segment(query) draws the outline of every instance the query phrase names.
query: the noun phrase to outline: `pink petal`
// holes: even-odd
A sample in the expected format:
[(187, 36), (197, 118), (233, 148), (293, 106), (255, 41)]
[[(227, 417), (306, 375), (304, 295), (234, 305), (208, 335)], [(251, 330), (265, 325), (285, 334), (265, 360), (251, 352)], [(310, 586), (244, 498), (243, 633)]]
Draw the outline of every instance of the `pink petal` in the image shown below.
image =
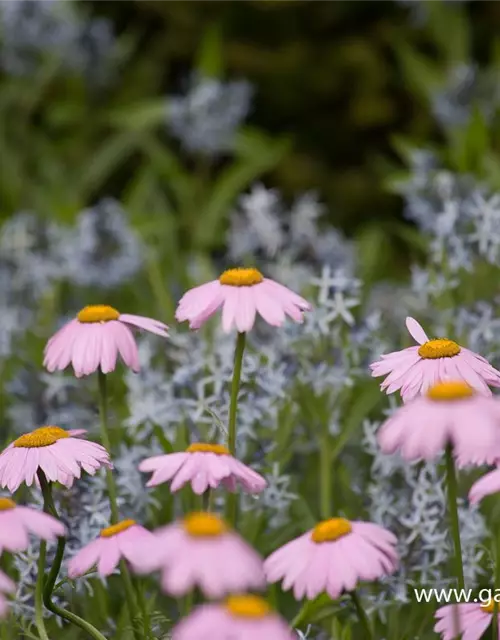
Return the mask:
[(422, 345), (429, 340), (427, 335), (420, 324), (412, 317), (407, 317), (405, 323), (406, 321), (406, 326), (410, 334), (418, 344)]
[(158, 335), (162, 337), (168, 337), (168, 327), (163, 323), (156, 320), (141, 316), (129, 314), (120, 314), (119, 321), (150, 332)]

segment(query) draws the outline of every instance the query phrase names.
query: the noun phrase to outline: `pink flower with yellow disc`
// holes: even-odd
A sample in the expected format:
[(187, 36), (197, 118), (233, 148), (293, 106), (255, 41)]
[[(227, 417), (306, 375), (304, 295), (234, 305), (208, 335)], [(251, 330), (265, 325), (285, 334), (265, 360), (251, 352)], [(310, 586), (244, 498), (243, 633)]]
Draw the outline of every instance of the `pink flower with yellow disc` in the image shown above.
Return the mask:
[[(435, 616), (438, 620), (433, 630), (441, 636), (441, 640), (455, 640), (458, 631), (460, 637), (464, 640), (481, 640), (485, 632), (492, 623), (495, 604), (492, 599), (487, 603), (467, 603), (451, 604), (441, 607), (436, 611)], [(498, 629), (500, 630), (500, 617), (497, 613), (498, 623)], [(458, 617), (458, 630), (455, 622)], [(496, 637), (500, 640), (500, 631)]]
[(168, 336), (168, 327), (161, 322), (146, 317), (129, 314), (122, 314), (113, 307), (106, 305), (90, 305), (82, 309), (75, 318), (61, 328), (48, 342), (45, 348), (43, 364), (49, 372), (63, 370), (71, 364), (77, 377), (91, 374), (100, 368), (103, 373), (109, 373), (115, 369), (118, 355), (122, 358), (123, 362), (135, 372), (140, 370), (137, 346), (131, 328), (144, 330), (164, 337)]
[(491, 392), (488, 385), (500, 388), (500, 372), (490, 365), (486, 359), (453, 341), (447, 338), (429, 339), (422, 327), (415, 319), (408, 317), (405, 322), (409, 333), (419, 345), (383, 355), (380, 360), (370, 365), (373, 377), (387, 376), (380, 388), (390, 394), (399, 390), (404, 403), (425, 392), (434, 384), (448, 380), (462, 380), (481, 394), (489, 396)]
[(322, 593), (326, 593), (333, 599), (338, 598), (344, 591), (349, 592), (354, 590), (359, 581), (373, 581), (394, 572), (398, 566), (398, 556), (396, 550), (397, 539), (391, 532), (375, 524), (361, 521), (352, 521), (342, 518), (332, 518), (321, 522), (313, 529), (276, 550), (265, 561), (265, 569), (267, 580), (271, 584), (282, 580), (282, 589), (286, 591), (292, 588), (296, 601), (305, 598), (311, 600)]
[(202, 638), (225, 638), (233, 640), (296, 640), (297, 636), (290, 628), (286, 621), (273, 611), (267, 601), (258, 596), (249, 594), (243, 595), (230, 595), (222, 604), (205, 604), (198, 607), (188, 617), (184, 619), (173, 629), (172, 640), (198, 640)]
[(7, 489), (13, 493), (24, 482), (28, 487), (37, 482), (37, 473), (40, 469), (50, 482), (58, 482), (67, 487), (71, 487), (75, 478), (80, 478), (82, 470), (93, 476), (101, 466), (112, 468), (110, 458), (106, 449), (100, 445), (75, 436), (81, 435), (86, 430), (72, 430), (68, 431), (56, 426), (44, 426), (21, 436), (8, 446), (0, 455), (0, 486)]
[(190, 482), (193, 492), (199, 495), (210, 489), (215, 489), (221, 484), (228, 490), (234, 492), (239, 484), (247, 493), (261, 493), (267, 485), (266, 480), (259, 474), (232, 456), (224, 445), (203, 443), (193, 443), (185, 451), (151, 457), (141, 462), (138, 469), (144, 472), (154, 472), (147, 484), (148, 488), (171, 481), (171, 491), (175, 492), (181, 489), (186, 483)]
[(144, 573), (158, 570), (162, 571), (161, 585), (164, 592), (177, 597), (188, 593), (197, 586), (207, 598), (220, 598), (230, 593), (243, 592), (254, 589), (261, 589), (265, 587), (265, 578), (262, 557), (251, 547), (216, 514), (205, 512), (195, 512), (189, 514), (179, 521), (154, 531), (155, 541), (142, 548), (142, 556), (136, 563)]
[(0, 497), (0, 555), (5, 550), (14, 553), (24, 551), (29, 547), (29, 533), (48, 541), (55, 541), (58, 537), (66, 536), (66, 529), (63, 523), (50, 515), (32, 508), (19, 505), (9, 498)]
[(303, 322), (303, 312), (311, 310), (311, 305), (303, 298), (284, 286), (270, 279), (266, 278), (256, 268), (235, 268), (224, 271), (218, 279), (196, 287), (184, 294), (179, 303), (176, 312), (176, 319), (181, 322), (188, 321), (191, 329), (199, 329), (218, 309), (222, 307), (222, 326), (225, 333), (230, 332), (234, 326), (239, 333), (251, 331), (258, 313), (271, 326), (282, 326), (286, 316), (299, 323)]
[(444, 453), (448, 445), (452, 448), (454, 456), (459, 466), (491, 464), (500, 459), (500, 401), (498, 397), (485, 396), (461, 380), (438, 383), (429, 388), (426, 394), (399, 408), (379, 429), (377, 438), (382, 451), (390, 454), (398, 452), (408, 461), (431, 460)]
[(81, 549), (70, 561), (68, 565), (68, 574), (71, 579), (83, 575), (96, 566), (98, 574), (102, 577), (106, 577), (112, 574), (117, 567), (121, 559), (128, 561), (134, 569), (140, 565), (141, 549), (147, 549), (154, 540), (153, 534), (133, 520), (128, 519), (101, 530), (99, 538), (91, 542)]

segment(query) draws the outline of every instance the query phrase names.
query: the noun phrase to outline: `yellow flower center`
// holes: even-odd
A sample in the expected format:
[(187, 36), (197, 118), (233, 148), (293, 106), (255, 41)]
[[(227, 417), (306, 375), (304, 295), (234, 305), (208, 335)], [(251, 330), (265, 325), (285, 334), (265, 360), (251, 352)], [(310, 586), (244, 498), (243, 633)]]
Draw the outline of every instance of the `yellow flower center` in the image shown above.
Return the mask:
[(16, 503), (12, 500), (8, 498), (2, 497), (0, 497), (0, 511), (5, 511), (13, 509), (16, 507)]
[(100, 533), (100, 537), (108, 538), (112, 537), (128, 529), (137, 523), (131, 519), (127, 519), (109, 527), (102, 529)]
[(120, 315), (119, 311), (112, 307), (107, 305), (88, 305), (81, 310), (77, 315), (78, 321), (82, 323), (93, 323), (106, 322), (118, 319)]
[[(495, 605), (495, 601), (492, 599), (490, 599), (489, 602), (480, 604), (480, 607), (484, 612), (489, 613), (493, 613), (494, 611)], [(497, 607), (497, 612), (500, 613), (500, 603), (496, 603)]]
[(223, 272), (219, 278), (219, 282), (224, 285), (237, 286), (250, 286), (258, 284), (263, 281), (263, 276), (256, 268), (233, 268)]
[(192, 443), (186, 450), (186, 452), (207, 452), (213, 453), (219, 455), (229, 455), (230, 453), (227, 447), (223, 445), (218, 444), (198, 443)]
[(418, 352), (419, 356), (424, 359), (433, 359), (454, 357), (460, 353), (461, 347), (455, 342), (451, 340), (443, 338), (428, 341), (419, 347)]
[(45, 426), (37, 429), (27, 434), (23, 435), (13, 442), (13, 446), (17, 448), (36, 448), (48, 446), (55, 444), (58, 440), (70, 437), (69, 433), (61, 428), (56, 426)]
[(246, 595), (232, 595), (227, 598), (225, 602), (226, 609), (234, 616), (248, 618), (263, 618), (270, 613), (271, 609), (267, 601), (260, 597), (255, 595), (248, 594)]
[(435, 401), (443, 401), (458, 400), (468, 398), (474, 395), (474, 389), (472, 388), (466, 383), (462, 381), (445, 381), (432, 386), (427, 392), (427, 397)]
[(194, 512), (186, 516), (183, 521), (183, 527), (188, 534), (193, 537), (215, 537), (220, 536), (227, 532), (228, 528), (225, 522), (215, 514), (204, 512)]
[(352, 531), (352, 525), (347, 519), (341, 518), (334, 518), (320, 522), (316, 525), (311, 534), (311, 539), (316, 543), (329, 542), (334, 541), (348, 534)]

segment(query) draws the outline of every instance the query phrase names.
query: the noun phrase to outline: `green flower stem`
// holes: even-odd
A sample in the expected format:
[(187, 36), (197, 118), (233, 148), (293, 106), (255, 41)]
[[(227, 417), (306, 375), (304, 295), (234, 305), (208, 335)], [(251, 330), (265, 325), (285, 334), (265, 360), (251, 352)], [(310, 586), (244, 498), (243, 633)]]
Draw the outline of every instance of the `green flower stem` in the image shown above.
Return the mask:
[[(120, 571), (124, 586), (133, 632), (137, 640), (140, 640), (140, 636), (136, 626), (142, 617), (137, 605), (136, 597), (131, 577), (126, 563), (122, 560), (120, 563)], [(108, 413), (107, 408), (108, 404), (107, 383), (106, 376), (99, 367), (98, 373), (99, 393), (99, 406), (101, 421), (101, 436), (104, 447), (111, 453), (111, 444), (108, 427)], [(106, 479), (111, 511), (111, 523), (116, 524), (119, 520), (119, 515), (116, 486), (112, 472), (109, 468), (106, 468)]]
[[(461, 546), (459, 521), (458, 517), (457, 496), (458, 496), (456, 472), (452, 449), (451, 445), (448, 445), (445, 453), (447, 481), (448, 505), (450, 521), (450, 528), (453, 541), (454, 549), (453, 567), (459, 589), (464, 589), (464, 583), (463, 566)], [(456, 638), (460, 638), (460, 627), (458, 606), (455, 606), (453, 611), (454, 625), (454, 630), (456, 634)]]
[(236, 424), (238, 397), (244, 349), (245, 349), (246, 333), (240, 332), (237, 337), (234, 359), (234, 366), (231, 390), (228, 433), (228, 447), (231, 455), (235, 456), (236, 452)]
[[(237, 430), (236, 423), (237, 413), (238, 395), (240, 384), (241, 372), (246, 339), (246, 332), (239, 332), (237, 338), (234, 357), (234, 365), (231, 391), (228, 432), (228, 448), (231, 455), (236, 456), (236, 438)], [(226, 514), (228, 522), (234, 527), (236, 526), (237, 514), (237, 493), (228, 492), (226, 506), (227, 514)]]
[(136, 579), (135, 582), (135, 591), (137, 594), (137, 598), (140, 609), (142, 613), (143, 627), (143, 634), (145, 640), (149, 640), (153, 637), (150, 630), (150, 622), (148, 609), (144, 593), (145, 586), (143, 581)]
[(46, 550), (46, 542), (41, 539), (38, 564), (38, 571), (35, 594), (35, 623), (40, 639), (41, 640), (49, 640), (45, 627), (43, 616), (43, 589), (45, 568)]
[(133, 633), (136, 640), (140, 640), (140, 626), (144, 624), (143, 617), (138, 607), (135, 593), (131, 577), (126, 564), (125, 560), (120, 560), (120, 571), (124, 586), (126, 599)]
[(447, 446), (445, 456), (446, 462), (448, 505), (450, 521), (450, 528), (454, 546), (454, 571), (459, 589), (464, 589), (464, 581), (462, 557), (460, 534), (457, 503), (457, 480), (455, 466), (452, 449), (450, 445)]
[[(99, 406), (101, 422), (101, 436), (103, 444), (107, 451), (111, 454), (111, 444), (108, 427), (107, 400), (107, 383), (106, 376), (99, 367), (98, 373), (99, 391)], [(111, 524), (116, 524), (119, 520), (119, 514), (117, 500), (117, 494), (116, 487), (111, 469), (106, 468), (106, 479), (111, 510)]]
[(329, 434), (325, 426), (325, 433), (320, 442), (319, 487), (320, 485), (320, 508), (321, 518), (325, 520), (331, 517), (332, 470), (330, 444)]
[(356, 591), (353, 591), (349, 593), (351, 597), (357, 612), (358, 617), (364, 629), (364, 638), (367, 640), (373, 640), (373, 634), (370, 622), (366, 613), (363, 607), (360, 599)]
[(209, 512), (213, 511), (214, 495), (214, 491), (209, 487), (204, 493), (202, 499), (202, 509), (205, 511)]
[[(86, 631), (95, 640), (106, 640), (104, 636), (92, 625), (78, 616), (53, 603), (52, 600), (52, 594), (63, 559), (66, 542), (65, 537), (59, 537), (55, 558), (48, 576), (44, 581), (44, 569), (45, 561), (46, 543), (42, 541), (40, 549), (41, 558), (44, 557), (39, 563), (39, 573), (37, 581), (37, 590), (36, 601), (43, 596), (43, 602), (48, 610), (62, 618)], [(44, 511), (49, 514), (58, 519), (59, 517), (53, 501), (51, 485), (48, 481), (43, 471), (40, 468), (37, 473), (41, 488), (44, 501)], [(38, 614), (37, 617), (37, 627), (40, 634), (41, 640), (48, 640), (38, 625)], [(38, 594), (39, 583), (39, 579), (42, 586), (42, 593)]]
[[(498, 534), (495, 539), (496, 544), (495, 565), (495, 569), (494, 594), (496, 594), (498, 589), (500, 589), (500, 534)], [(498, 615), (500, 612), (500, 604), (494, 599), (494, 608), (492, 618), (493, 638), (497, 638), (499, 629), (498, 619)], [(495, 527), (493, 530), (497, 529)]]

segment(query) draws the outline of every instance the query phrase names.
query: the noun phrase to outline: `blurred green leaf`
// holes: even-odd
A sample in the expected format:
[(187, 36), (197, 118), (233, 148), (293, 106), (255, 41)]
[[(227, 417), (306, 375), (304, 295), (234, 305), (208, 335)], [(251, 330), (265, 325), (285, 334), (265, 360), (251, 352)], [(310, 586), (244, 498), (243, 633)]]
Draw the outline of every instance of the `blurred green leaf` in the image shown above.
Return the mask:
[(112, 112), (107, 116), (107, 120), (110, 125), (119, 128), (138, 130), (155, 128), (160, 125), (166, 126), (168, 115), (168, 101), (166, 97), (155, 98), (145, 102), (142, 102), (119, 109)]
[(221, 173), (212, 188), (202, 213), (201, 222), (194, 231), (195, 239), (194, 245), (199, 249), (206, 249), (219, 246), (223, 237), (224, 224), (238, 195), (244, 191), (259, 177), (276, 167), (290, 149), (290, 141), (283, 139), (274, 140), (254, 131), (246, 130), (238, 136), (236, 148), (237, 160)]
[(469, 20), (466, 12), (466, 8), (459, 3), (451, 5), (440, 0), (434, 0), (425, 4), (425, 9), (429, 15), (427, 23), (428, 28), (432, 35), (436, 44), (440, 49), (450, 67), (468, 61), (470, 52)]
[(444, 72), (440, 71), (435, 61), (431, 61), (429, 58), (415, 50), (409, 43), (399, 39), (395, 45), (395, 53), (399, 61), (405, 81), (417, 94), (420, 98), (424, 98), (427, 103), (429, 94), (442, 83)]
[(87, 165), (82, 166), (77, 186), (77, 190), (81, 193), (83, 198), (90, 200), (95, 192), (110, 178), (111, 174), (119, 168), (133, 154), (137, 147), (137, 136), (135, 132), (129, 132), (125, 132), (111, 135), (93, 155), (90, 159)]
[(197, 72), (201, 77), (218, 79), (222, 77), (224, 71), (222, 49), (222, 32), (220, 23), (211, 23), (205, 30), (201, 43), (195, 64), (195, 68)]

